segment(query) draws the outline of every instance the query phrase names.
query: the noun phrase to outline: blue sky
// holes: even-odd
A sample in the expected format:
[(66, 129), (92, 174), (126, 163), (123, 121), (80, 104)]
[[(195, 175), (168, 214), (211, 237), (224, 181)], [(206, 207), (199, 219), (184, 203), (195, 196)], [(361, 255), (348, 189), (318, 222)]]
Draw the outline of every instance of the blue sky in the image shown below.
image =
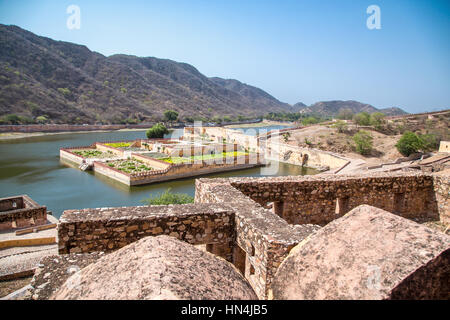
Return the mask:
[[(410, 112), (450, 108), (450, 1), (402, 0), (365, 0), (249, 1), (195, 1), (148, 0), (108, 1), (97, 0), (45, 1), (0, 0), (0, 23), (16, 25), (42, 36), (86, 45), (92, 50), (107, 55), (118, 53), (166, 58), (191, 64), (205, 75), (236, 79), (261, 88), (282, 101), (293, 104), (300, 101), (306, 104), (327, 100), (356, 100), (380, 107), (399, 106)], [(66, 27), (67, 7), (72, 4), (78, 5), (81, 10), (81, 29), (71, 31)], [(366, 25), (368, 5), (377, 4), (381, 10), (381, 30), (369, 30)]]

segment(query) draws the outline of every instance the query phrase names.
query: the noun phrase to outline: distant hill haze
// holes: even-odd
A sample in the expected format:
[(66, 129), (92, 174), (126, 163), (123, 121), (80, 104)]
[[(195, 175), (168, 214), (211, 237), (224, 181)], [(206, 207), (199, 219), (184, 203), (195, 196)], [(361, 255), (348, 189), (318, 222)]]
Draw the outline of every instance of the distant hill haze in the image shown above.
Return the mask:
[(365, 104), (360, 102), (351, 100), (345, 101), (335, 100), (337, 101), (326, 101), (318, 102), (308, 106), (302, 103), (298, 103), (293, 106), (297, 111), (303, 114), (314, 114), (323, 116), (327, 117), (328, 116), (333, 117), (338, 115), (340, 111), (345, 110), (349, 110), (354, 114), (362, 112), (372, 113), (377, 112), (381, 112), (388, 116), (408, 114), (403, 110), (396, 107), (381, 109), (379, 109), (369, 104)]
[(164, 111), (170, 109), (178, 111), (181, 117), (186, 116), (260, 116), (269, 112), (293, 112), (293, 108), (289, 104), (281, 102), (261, 89), (233, 80), (206, 77), (191, 65), (164, 59), (149, 57), (144, 58), (126, 55), (115, 55), (107, 57), (91, 51), (86, 46), (41, 37), (15, 26), (0, 25), (0, 115), (15, 114), (33, 117), (45, 115), (57, 122), (111, 122), (127, 118), (149, 120), (153, 117), (161, 117)]
[[(197, 69), (189, 64), (151, 57), (139, 57), (119, 54), (107, 57), (90, 50), (85, 46), (39, 36), (15, 26), (0, 25), (0, 115), (13, 114), (34, 118), (45, 116), (57, 123), (116, 123), (126, 119), (149, 121), (161, 119), (164, 111), (171, 109), (178, 111), (181, 119), (187, 116), (195, 117), (232, 116), (261, 116), (270, 112), (289, 112), (316, 113), (327, 115), (337, 115), (340, 109), (349, 108), (354, 112), (366, 111), (370, 112), (381, 111), (372, 106), (354, 101), (341, 101), (319, 102), (308, 107), (301, 102), (292, 106), (278, 100), (263, 90), (232, 79), (209, 78), (200, 73)], [(391, 108), (384, 113), (391, 115), (406, 113), (399, 108)]]

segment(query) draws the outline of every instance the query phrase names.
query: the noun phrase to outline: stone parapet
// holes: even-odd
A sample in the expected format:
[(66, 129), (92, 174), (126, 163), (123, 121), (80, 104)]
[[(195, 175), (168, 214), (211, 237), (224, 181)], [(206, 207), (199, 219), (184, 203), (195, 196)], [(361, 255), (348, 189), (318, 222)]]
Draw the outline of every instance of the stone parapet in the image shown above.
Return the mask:
[[(58, 227), (59, 249), (59, 254), (76, 253), (84, 253), (98, 251), (108, 252), (118, 249), (146, 236), (169, 235), (192, 244), (230, 244), (234, 238), (234, 214), (230, 208), (215, 204), (191, 204), (188, 205), (150, 206), (72, 210), (66, 210), (61, 217)], [(224, 258), (231, 260), (228, 252)]]

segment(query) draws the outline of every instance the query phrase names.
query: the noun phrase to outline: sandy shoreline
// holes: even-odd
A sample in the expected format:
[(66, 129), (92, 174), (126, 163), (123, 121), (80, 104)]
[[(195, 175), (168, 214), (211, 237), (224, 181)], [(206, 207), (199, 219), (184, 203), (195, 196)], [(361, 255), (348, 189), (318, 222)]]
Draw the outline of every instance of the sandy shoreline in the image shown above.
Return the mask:
[[(0, 133), (0, 141), (6, 141), (11, 140), (24, 139), (34, 137), (67, 134), (71, 133), (74, 134), (84, 133), (101, 132), (128, 131), (145, 131), (149, 128), (124, 128), (126, 129), (106, 130), (100, 130), (78, 131), (73, 131), (51, 132), (34, 132), (30, 133), (18, 132), (10, 132)], [(266, 120), (258, 123), (253, 123), (243, 124), (224, 126), (226, 128), (236, 128), (260, 127), (280, 125), (288, 126), (293, 124), (292, 123)], [(169, 130), (180, 129), (178, 128), (169, 128)]]

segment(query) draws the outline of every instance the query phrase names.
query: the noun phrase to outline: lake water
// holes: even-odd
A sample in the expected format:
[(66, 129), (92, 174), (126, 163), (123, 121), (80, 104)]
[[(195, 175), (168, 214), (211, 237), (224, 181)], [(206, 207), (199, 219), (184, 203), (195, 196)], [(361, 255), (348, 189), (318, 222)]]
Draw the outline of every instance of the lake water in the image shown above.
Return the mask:
[[(99, 132), (75, 133), (52, 135), (7, 141), (0, 141), (0, 198), (17, 195), (26, 194), (41, 205), (46, 205), (58, 219), (64, 210), (71, 209), (143, 205), (141, 200), (155, 194), (163, 192), (170, 187), (172, 191), (186, 193), (193, 196), (195, 192), (195, 178), (189, 178), (142, 186), (128, 187), (100, 175), (96, 175), (91, 171), (84, 172), (61, 163), (59, 157), (59, 149), (63, 147), (85, 146), (97, 141), (106, 141), (129, 140), (140, 138), (145, 138), (145, 131), (116, 131), (112, 132)], [(316, 174), (316, 170), (280, 163), (277, 175), (295, 175)], [(207, 175), (207, 177), (217, 177), (248, 176), (253, 177), (264, 176), (263, 168), (253, 168), (231, 172)], [(178, 129), (173, 132), (172, 137), (182, 136), (182, 129)], [(261, 128), (262, 130), (281, 129), (281, 125)]]

